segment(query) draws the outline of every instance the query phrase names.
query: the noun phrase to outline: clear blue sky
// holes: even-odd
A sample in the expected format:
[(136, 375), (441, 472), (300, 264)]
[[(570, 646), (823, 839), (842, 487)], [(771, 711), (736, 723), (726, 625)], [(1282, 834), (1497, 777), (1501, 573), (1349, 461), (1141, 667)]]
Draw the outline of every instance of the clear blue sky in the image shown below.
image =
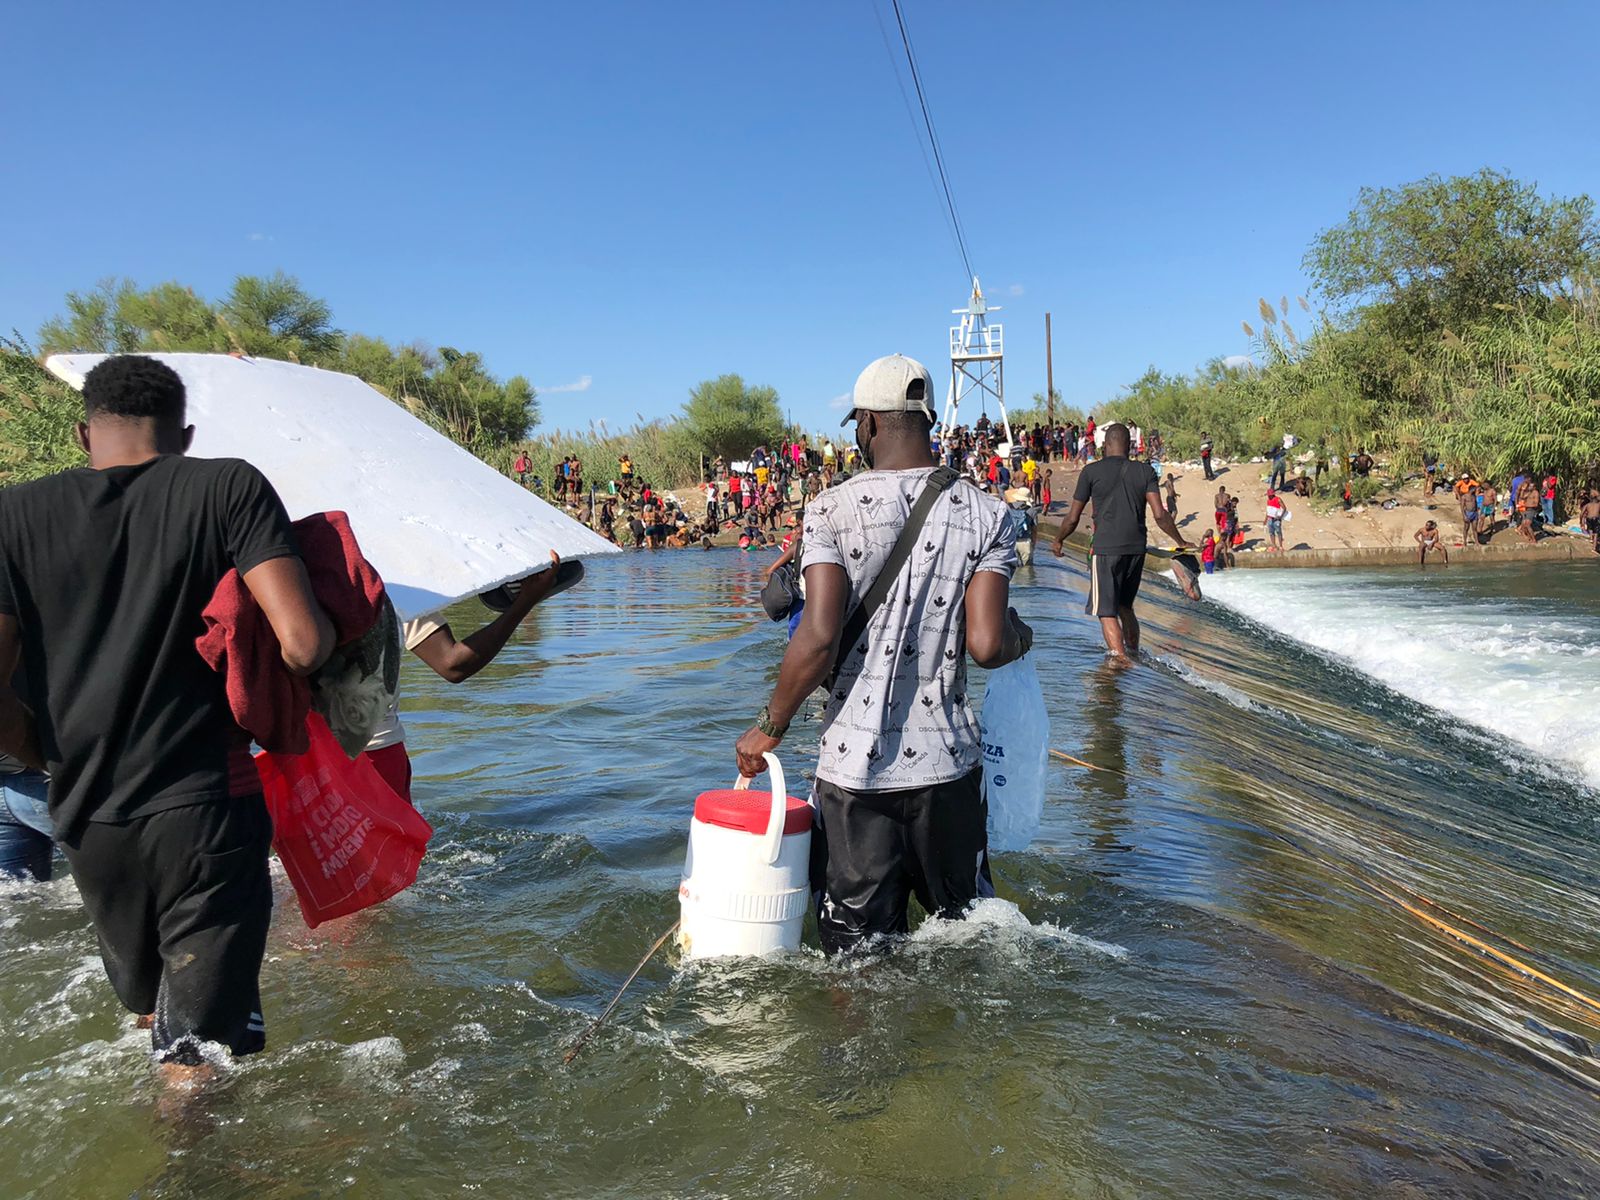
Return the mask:
[[(673, 412), (696, 380), (731, 371), (776, 387), (796, 418), (813, 428), (838, 421), (833, 404), (871, 357), (900, 350), (946, 376), (948, 311), (964, 301), (965, 283), (873, 10), (889, 22), (888, 0), (794, 3), (16, 5), (8, 14), (0, 144), (8, 170), (0, 198), (0, 328), (32, 333), (68, 291), (108, 276), (179, 280), (216, 295), (238, 274), (285, 270), (330, 301), (342, 329), (480, 350), (498, 374), (526, 373), (544, 395), (545, 429)], [(1054, 312), (1056, 384), (1070, 402), (1099, 402), (1153, 363), (1168, 371), (1249, 349), (1240, 327), (1259, 297), (1302, 291), (1301, 256), (1312, 235), (1346, 214), (1359, 188), (1495, 165), (1559, 194), (1600, 193), (1600, 127), (1592, 95), (1600, 6), (1590, 3), (1088, 4), (903, 0), (978, 273), (1007, 326), (1009, 391), (1015, 404), (1044, 389), (1043, 312)]]

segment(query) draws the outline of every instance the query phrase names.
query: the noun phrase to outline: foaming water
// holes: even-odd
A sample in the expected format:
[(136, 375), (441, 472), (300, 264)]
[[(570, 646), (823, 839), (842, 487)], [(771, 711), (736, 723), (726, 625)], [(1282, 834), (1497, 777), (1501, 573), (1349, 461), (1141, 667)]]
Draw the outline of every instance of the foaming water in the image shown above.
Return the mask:
[[(1413, 571), (1238, 570), (1205, 579), (1207, 594), (1267, 628), (1337, 656), (1398, 692), (1573, 769), (1591, 786), (1600, 786), (1600, 740), (1594, 724), (1600, 704), (1600, 576), (1590, 564), (1531, 570), (1512, 582), (1523, 585), (1519, 594), (1506, 591), (1506, 568), (1458, 565)], [(1546, 587), (1525, 589), (1529, 574)]]
[[(1057, 748), (1093, 766), (1053, 765), (1041, 835), (1029, 852), (995, 857), (998, 891), (962, 923), (927, 922), (873, 954), (836, 962), (811, 949), (762, 961), (680, 962), (669, 949), (648, 965), (610, 1022), (569, 1068), (561, 1057), (676, 913), (675, 891), (693, 795), (732, 776), (732, 746), (770, 690), (784, 642), (756, 605), (760, 557), (699, 551), (595, 562), (584, 585), (534, 615), (483, 677), (452, 688), (410, 662), (403, 677), (419, 804), (437, 830), (416, 886), (377, 910), (307, 931), (281, 875), (263, 982), (270, 1051), (225, 1067), (212, 1091), (181, 1118), (163, 1115), (145, 1047), (97, 972), (94, 942), (70, 882), (0, 888), (0, 1126), (0, 1196), (297, 1197), (322, 1194), (636, 1197), (1329, 1196), (1396, 1194), (1500, 1197), (1600, 1194), (1600, 961), (1593, 914), (1600, 909), (1600, 803), (1572, 774), (1515, 769), (1530, 753), (1379, 682), (1362, 666), (1263, 630), (1229, 604), (1188, 605), (1154, 579), (1142, 603), (1150, 665), (1120, 672), (1105, 664), (1095, 623), (1082, 617), (1082, 568), (1047, 558), (1018, 577), (1015, 602), (1032, 625)], [(815, 722), (802, 718), (781, 751), (797, 792), (814, 753)], [(1584, 622), (1568, 614), (1536, 636), (1582, 644)], [(1286, 571), (1258, 584), (1240, 572), (1212, 592), (1302, 584)], [(458, 632), (486, 619), (469, 604), (449, 614)]]

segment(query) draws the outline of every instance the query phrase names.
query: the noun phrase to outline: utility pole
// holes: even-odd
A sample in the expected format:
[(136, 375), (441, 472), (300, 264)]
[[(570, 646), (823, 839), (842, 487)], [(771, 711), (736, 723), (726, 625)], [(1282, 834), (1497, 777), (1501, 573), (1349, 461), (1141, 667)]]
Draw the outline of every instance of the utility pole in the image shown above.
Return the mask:
[(1053, 428), (1055, 424), (1054, 405), (1053, 368), (1051, 322), (1051, 315), (1048, 311), (1045, 316), (1047, 374), (1047, 422)]

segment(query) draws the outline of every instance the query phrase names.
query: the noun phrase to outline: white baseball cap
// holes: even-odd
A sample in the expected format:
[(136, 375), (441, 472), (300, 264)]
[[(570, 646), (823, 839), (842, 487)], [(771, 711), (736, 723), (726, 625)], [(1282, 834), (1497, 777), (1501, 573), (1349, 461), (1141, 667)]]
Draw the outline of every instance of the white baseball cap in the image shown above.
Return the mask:
[(886, 412), (923, 412), (931, 422), (937, 419), (931, 401), (933, 385), (931, 374), (925, 366), (916, 360), (897, 354), (876, 359), (860, 373), (854, 387), (851, 410), (842, 421), (841, 426), (856, 419), (861, 411)]

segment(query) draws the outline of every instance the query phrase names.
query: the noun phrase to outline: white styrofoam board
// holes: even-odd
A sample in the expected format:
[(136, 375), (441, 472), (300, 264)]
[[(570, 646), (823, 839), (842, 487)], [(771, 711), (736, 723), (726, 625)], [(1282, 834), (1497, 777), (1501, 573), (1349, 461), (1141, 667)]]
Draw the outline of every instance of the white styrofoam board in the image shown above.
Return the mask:
[[(366, 557), (379, 570), (401, 619), (411, 619), (548, 566), (550, 548), (567, 558), (617, 552), (616, 547), (470, 454), (361, 380), (345, 374), (273, 360), (185, 353), (148, 355), (171, 366), (186, 383), (189, 422), (196, 428), (190, 453), (196, 457), (245, 459), (262, 471), (278, 491), (293, 520), (320, 511), (345, 510)], [(46, 367), (69, 384), (80, 389), (85, 376), (106, 355), (74, 354), (50, 356)]]

